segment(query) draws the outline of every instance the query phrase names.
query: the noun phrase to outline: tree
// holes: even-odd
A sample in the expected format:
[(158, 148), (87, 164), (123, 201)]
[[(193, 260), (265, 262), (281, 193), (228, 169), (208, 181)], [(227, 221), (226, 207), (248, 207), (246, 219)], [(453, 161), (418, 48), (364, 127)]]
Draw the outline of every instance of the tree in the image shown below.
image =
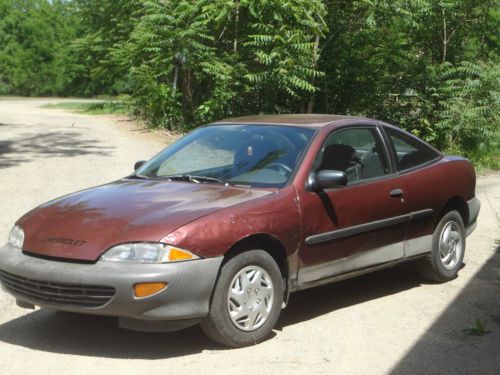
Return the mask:
[(77, 23), (73, 17), (70, 5), (61, 0), (50, 1), (46, 0), (0, 0), (0, 93), (5, 93), (31, 96), (36, 95), (54, 95), (64, 93), (69, 80), (67, 73), (69, 69), (68, 48), (69, 43), (74, 37)]
[(498, 164), (498, 158), (486, 156), (494, 153), (498, 136), (491, 126), (498, 126), (497, 78), (499, 57), (498, 27), (500, 14), (495, 0), (258, 0), (0, 0), (0, 93), (31, 95), (64, 95), (131, 94), (133, 112), (152, 126), (183, 130), (224, 117), (260, 113), (322, 112), (368, 116), (394, 123), (451, 152), (462, 152), (489, 165)]
[(144, 13), (132, 34), (128, 50), (131, 54), (125, 58), (133, 62), (131, 71), (138, 88), (134, 92), (140, 112), (158, 124), (164, 123), (171, 127), (176, 122), (196, 124), (202, 121), (210, 121), (228, 114), (301, 110), (313, 99), (308, 96), (317, 90), (314, 81), (322, 75), (317, 68), (319, 39), (326, 30), (323, 19), (326, 9), (320, 0), (238, 1), (227, 0), (209, 1), (163, 1), (157, 0), (144, 2)]

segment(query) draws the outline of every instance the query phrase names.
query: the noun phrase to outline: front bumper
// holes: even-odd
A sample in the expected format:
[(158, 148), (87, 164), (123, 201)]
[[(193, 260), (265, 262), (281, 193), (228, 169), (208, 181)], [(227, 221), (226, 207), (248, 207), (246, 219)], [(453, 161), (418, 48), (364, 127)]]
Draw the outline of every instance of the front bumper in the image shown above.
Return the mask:
[[(21, 305), (36, 305), (56, 310), (90, 314), (116, 316), (129, 321), (138, 321), (171, 320), (176, 321), (200, 319), (208, 314), (210, 298), (223, 257), (208, 258), (182, 262), (162, 264), (135, 264), (99, 261), (92, 264), (85, 264), (43, 259), (27, 255), (8, 244), (0, 248), (0, 278), (3, 289), (16, 298)], [(81, 306), (64, 302), (69, 294), (65, 294), (61, 297), (55, 296), (47, 301), (47, 292), (51, 296), (58, 291), (65, 293), (71, 288), (81, 288), (86, 294), (89, 287), (93, 293), (101, 293), (99, 287), (107, 293), (114, 290), (109, 301), (98, 307)], [(134, 284), (143, 282), (168, 282), (167, 288), (148, 297), (136, 298), (133, 289)], [(37, 288), (42, 295), (37, 294)]]

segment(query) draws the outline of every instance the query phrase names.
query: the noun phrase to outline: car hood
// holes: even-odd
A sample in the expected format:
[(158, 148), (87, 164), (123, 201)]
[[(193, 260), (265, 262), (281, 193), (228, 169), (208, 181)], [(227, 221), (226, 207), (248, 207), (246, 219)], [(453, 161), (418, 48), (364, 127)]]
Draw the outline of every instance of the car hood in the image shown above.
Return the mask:
[(24, 250), (38, 255), (87, 261), (95, 261), (106, 250), (115, 244), (142, 241), (158, 241), (172, 231), (196, 219), (221, 209), (267, 195), (272, 191), (240, 188), (213, 184), (161, 181), (124, 179), (119, 181), (71, 194), (42, 205), (23, 216), (18, 222), (25, 232)]

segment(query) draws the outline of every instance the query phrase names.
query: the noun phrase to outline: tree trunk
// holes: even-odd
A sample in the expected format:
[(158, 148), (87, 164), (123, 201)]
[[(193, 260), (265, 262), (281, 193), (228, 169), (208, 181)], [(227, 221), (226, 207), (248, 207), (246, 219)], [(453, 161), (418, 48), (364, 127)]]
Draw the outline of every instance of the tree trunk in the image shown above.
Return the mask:
[[(317, 63), (319, 59), (319, 51), (320, 35), (316, 33), (313, 51), (313, 67), (315, 68), (317, 67)], [(315, 97), (314, 93), (310, 93), (309, 100), (307, 106), (307, 113), (312, 113), (314, 108), (315, 102)], [(314, 78), (312, 82), (314, 85)]]
[(235, 19), (234, 32), (233, 51), (235, 53), (237, 53), (238, 47), (238, 43), (239, 23), (239, 9), (240, 3), (239, 5), (239, 0), (238, 0), (234, 2), (236, 7), (235, 12)]
[(445, 12), (443, 7), (442, 11), (443, 21), (443, 34), (442, 38), (443, 44), (442, 63), (446, 62), (447, 46), (448, 39), (447, 38), (447, 30), (446, 17)]

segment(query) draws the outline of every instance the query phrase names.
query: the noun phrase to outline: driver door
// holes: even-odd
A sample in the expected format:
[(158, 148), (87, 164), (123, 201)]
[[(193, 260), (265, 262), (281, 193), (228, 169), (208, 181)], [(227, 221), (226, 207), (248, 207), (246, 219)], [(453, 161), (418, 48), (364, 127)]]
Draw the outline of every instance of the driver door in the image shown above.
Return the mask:
[(362, 125), (335, 130), (328, 136), (316, 158), (313, 168), (316, 172), (320, 170), (339, 170), (345, 172), (348, 181), (346, 186), (314, 192), (305, 192), (301, 202), (305, 243), (301, 247), (298, 279), (301, 284), (347, 273), (360, 269), (378, 265), (402, 258), (404, 254), (404, 238), (407, 221), (408, 208), (404, 195), (405, 188), (403, 180), (391, 171), (387, 152), (380, 133), (376, 126), (363, 126)]

